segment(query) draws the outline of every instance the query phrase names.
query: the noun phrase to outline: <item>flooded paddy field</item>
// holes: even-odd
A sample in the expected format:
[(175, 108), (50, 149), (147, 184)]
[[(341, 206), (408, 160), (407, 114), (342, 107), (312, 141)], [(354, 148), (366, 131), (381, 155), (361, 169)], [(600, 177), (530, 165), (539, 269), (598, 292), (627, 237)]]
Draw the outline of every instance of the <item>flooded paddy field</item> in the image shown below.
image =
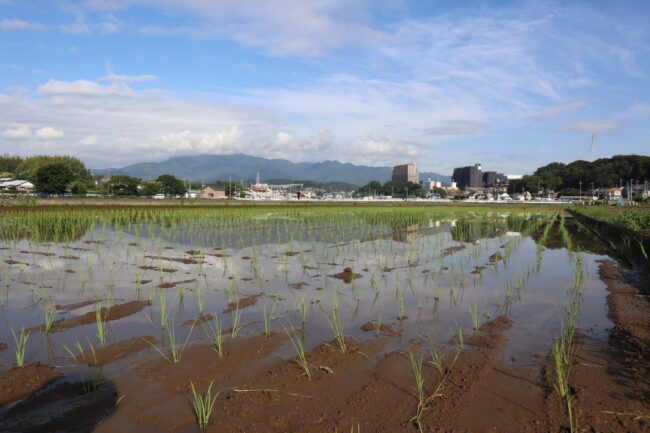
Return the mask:
[(239, 209), (126, 207), (7, 209), (0, 219), (0, 431), (194, 432), (199, 431), (259, 432), (576, 431), (646, 431), (648, 424), (648, 310), (643, 281), (617, 264), (614, 253), (571, 217), (554, 210), (527, 209), (361, 208), (278, 207)]

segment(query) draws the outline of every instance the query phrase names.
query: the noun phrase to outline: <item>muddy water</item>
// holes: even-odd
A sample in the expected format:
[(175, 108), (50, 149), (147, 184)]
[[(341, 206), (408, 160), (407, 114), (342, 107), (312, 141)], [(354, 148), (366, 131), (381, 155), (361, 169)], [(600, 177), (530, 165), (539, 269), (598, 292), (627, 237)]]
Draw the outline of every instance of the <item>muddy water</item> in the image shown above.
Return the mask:
[[(0, 342), (8, 343), (8, 349), (0, 351), (0, 369), (7, 369), (15, 362), (13, 330), (32, 329), (26, 344), (25, 361), (53, 364), (72, 381), (85, 371), (67, 353), (78, 341), (85, 350), (102, 346), (95, 317), (98, 307), (105, 320), (102, 326), (106, 345), (148, 335), (164, 343), (169, 340), (168, 328), (174, 327), (178, 343), (206, 339), (215, 320), (194, 322), (196, 318), (218, 317), (223, 329), (238, 327), (237, 337), (265, 332), (264, 310), (271, 329), (282, 332), (282, 327), (299, 329), (307, 350), (334, 338), (330, 324), (335, 308), (343, 334), (361, 340), (375, 335), (374, 326), (389, 325), (398, 332), (382, 350), (389, 351), (417, 340), (445, 346), (461, 327), (467, 335), (474, 328), (471, 311), (475, 309), (479, 325), (500, 315), (508, 315), (515, 324), (506, 332), (507, 344), (501, 358), (516, 365), (539, 365), (551, 341), (560, 331), (560, 313), (576, 280), (576, 273), (582, 273), (582, 292), (578, 322), (579, 332), (600, 336), (611, 324), (605, 310), (605, 285), (597, 278), (595, 261), (605, 257), (603, 247), (567, 217), (567, 226), (573, 251), (566, 249), (556, 221), (541, 246), (544, 224), (525, 234), (505, 214), (459, 219), (432, 217), (406, 225), (383, 224), (329, 225), (305, 228), (296, 218), (285, 225), (206, 228), (188, 223), (175, 226), (94, 227), (77, 241), (67, 243), (23, 241), (1, 243), (2, 275), (0, 321)], [(289, 344), (284, 344), (273, 355), (285, 358), (296, 356)], [(47, 310), (54, 313), (52, 332), (44, 332)], [(119, 368), (105, 369), (105, 378), (120, 374)], [(528, 215), (527, 219), (547, 220), (547, 215)]]

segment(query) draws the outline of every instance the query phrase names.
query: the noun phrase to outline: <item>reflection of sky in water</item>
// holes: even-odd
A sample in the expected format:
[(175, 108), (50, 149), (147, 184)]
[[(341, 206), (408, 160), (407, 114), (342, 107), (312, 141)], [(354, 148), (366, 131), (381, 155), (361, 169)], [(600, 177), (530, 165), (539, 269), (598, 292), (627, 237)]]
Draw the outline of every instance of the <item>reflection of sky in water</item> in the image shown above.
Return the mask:
[[(360, 340), (375, 335), (359, 329), (364, 322), (380, 320), (404, 331), (386, 346), (388, 351), (419, 336), (434, 335), (434, 341), (444, 345), (462, 325), (465, 335), (471, 334), (472, 323), (469, 308), (475, 305), (483, 322), (506, 312), (505, 285), (515, 286), (521, 272), (528, 278), (519, 292), (513, 288), (507, 311), (515, 325), (506, 334), (509, 340), (503, 359), (515, 358), (519, 363), (530, 363), (536, 354), (544, 356), (554, 335), (559, 332), (559, 315), (554, 306), (562, 307), (573, 283), (575, 256), (564, 249), (545, 249), (541, 254), (541, 266), (537, 272), (537, 244), (529, 237), (519, 236), (503, 224), (489, 229), (491, 238), (467, 237), (472, 242), (462, 243), (452, 239), (452, 234), (465, 229), (461, 222), (429, 220), (419, 224), (391, 229), (388, 225), (371, 226), (363, 222), (352, 227), (321, 224), (310, 233), (303, 227), (283, 226), (260, 230), (251, 225), (243, 230), (208, 227), (204, 229), (181, 224), (182, 230), (141, 226), (136, 238), (134, 226), (122, 232), (98, 226), (81, 240), (70, 244), (70, 251), (57, 244), (49, 244), (50, 257), (30, 253), (47, 251), (47, 246), (23, 241), (11, 244), (13, 260), (31, 264), (6, 266), (10, 285), (0, 313), (0, 340), (13, 345), (10, 328), (32, 327), (44, 322), (41, 297), (49, 296), (55, 304), (66, 305), (89, 299), (110, 297), (113, 305), (135, 299), (152, 300), (153, 305), (134, 315), (106, 324), (110, 342), (150, 334), (161, 339), (160, 312), (162, 292), (168, 317), (177, 325), (179, 341), (192, 328), (180, 324), (199, 315), (198, 292), (203, 300), (205, 314), (219, 313), (224, 329), (231, 327), (235, 313), (220, 313), (228, 303), (230, 286), (235, 291), (234, 298), (264, 293), (255, 306), (241, 310), (240, 324), (250, 323), (239, 334), (263, 332), (262, 305), (273, 315), (272, 329), (282, 332), (281, 324), (303, 327), (300, 310), (304, 298), (306, 347), (313, 347), (334, 336), (324, 315), (331, 317), (335, 290), (338, 294), (338, 314), (343, 332)], [(586, 284), (578, 327), (598, 333), (611, 324), (605, 316), (605, 290), (596, 273), (598, 255), (582, 253)], [(62, 344), (72, 346), (77, 340), (99, 346), (95, 323), (46, 336), (37, 332), (29, 337), (26, 360), (51, 362), (54, 357), (67, 356)], [(364, 276), (350, 284), (328, 276), (342, 271), (345, 266)], [(203, 264), (186, 264), (164, 258), (191, 258), (186, 252), (191, 249), (204, 251)], [(59, 312), (56, 319), (94, 312), (95, 304), (69, 312)], [(0, 352), (0, 361), (6, 366), (14, 360), (12, 349)], [(193, 329), (193, 338), (205, 336), (209, 330), (207, 323)], [(490, 264), (489, 257), (499, 250), (502, 256), (510, 249), (506, 260)], [(159, 289), (158, 284), (196, 279), (181, 286)], [(467, 247), (441, 258), (444, 249), (461, 245)], [(400, 298), (407, 318), (399, 322)], [(472, 274), (476, 266), (487, 267), (480, 273)], [(294, 283), (306, 283), (301, 289), (291, 288)], [(138, 287), (137, 280), (152, 280)], [(160, 266), (176, 272), (160, 272)], [(102, 240), (97, 245), (86, 240)], [(140, 266), (153, 266), (151, 271)]]

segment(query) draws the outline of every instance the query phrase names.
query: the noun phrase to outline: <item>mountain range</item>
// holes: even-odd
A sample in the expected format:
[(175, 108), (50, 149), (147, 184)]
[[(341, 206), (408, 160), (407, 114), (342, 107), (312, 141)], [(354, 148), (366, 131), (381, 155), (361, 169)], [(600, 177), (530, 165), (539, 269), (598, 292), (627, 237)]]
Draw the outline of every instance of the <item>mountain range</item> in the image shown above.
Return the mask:
[[(133, 164), (122, 168), (111, 168), (109, 172), (113, 175), (122, 174), (143, 179), (154, 179), (163, 174), (171, 174), (178, 178), (207, 183), (218, 180), (226, 180), (230, 178), (234, 181), (256, 178), (258, 171), (261, 181), (277, 178), (297, 180), (310, 180), (324, 182), (339, 181), (361, 186), (371, 181), (376, 180), (383, 183), (391, 179), (391, 167), (358, 166), (350, 163), (343, 163), (336, 161), (312, 162), (304, 162), (296, 163), (283, 159), (269, 159), (242, 154), (219, 155), (203, 154), (201, 155), (175, 157), (162, 162), (146, 162)], [(451, 177), (432, 172), (423, 172), (419, 174), (420, 180), (429, 179), (448, 182)], [(94, 175), (106, 175), (109, 169), (91, 169)]]

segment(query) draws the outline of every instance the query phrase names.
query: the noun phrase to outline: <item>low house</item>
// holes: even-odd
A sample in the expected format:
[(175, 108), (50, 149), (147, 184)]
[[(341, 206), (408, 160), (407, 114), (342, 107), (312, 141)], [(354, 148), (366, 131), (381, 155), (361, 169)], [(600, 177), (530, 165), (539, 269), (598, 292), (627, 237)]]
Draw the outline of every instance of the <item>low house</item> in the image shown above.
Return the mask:
[(15, 190), (21, 192), (30, 193), (34, 191), (34, 185), (30, 182), (26, 180), (7, 180), (9, 181), (0, 182), (0, 190)]
[(608, 200), (615, 200), (622, 197), (623, 188), (621, 187), (615, 188), (617, 187), (613, 188), (607, 188), (604, 192), (604, 194), (603, 199)]
[(203, 189), (202, 194), (202, 198), (206, 199), (215, 198), (225, 198), (226, 196), (225, 190), (221, 187), (220, 187), (215, 184), (207, 184)]
[(302, 191), (298, 191), (296, 194), (296, 198), (299, 199), (313, 199), (316, 197), (313, 191), (310, 191), (304, 190)]

